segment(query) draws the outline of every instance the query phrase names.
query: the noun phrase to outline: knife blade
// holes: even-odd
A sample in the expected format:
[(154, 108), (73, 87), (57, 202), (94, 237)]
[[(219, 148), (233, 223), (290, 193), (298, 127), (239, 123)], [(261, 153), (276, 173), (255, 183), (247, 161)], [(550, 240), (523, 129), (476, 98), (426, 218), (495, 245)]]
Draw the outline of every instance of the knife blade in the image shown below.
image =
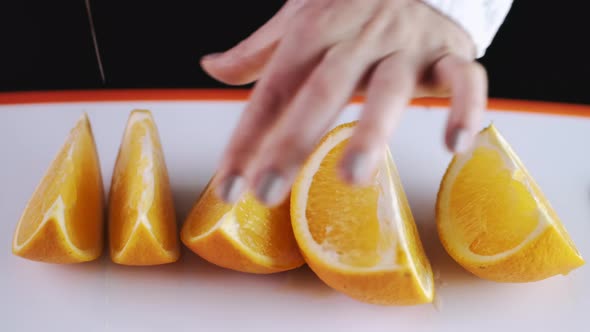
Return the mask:
[(106, 78), (98, 42), (95, 28), (91, 5), (89, 0), (85, 0), (85, 4), (88, 21), (92, 39), (96, 59), (101, 80), (103, 85), (106, 84)]

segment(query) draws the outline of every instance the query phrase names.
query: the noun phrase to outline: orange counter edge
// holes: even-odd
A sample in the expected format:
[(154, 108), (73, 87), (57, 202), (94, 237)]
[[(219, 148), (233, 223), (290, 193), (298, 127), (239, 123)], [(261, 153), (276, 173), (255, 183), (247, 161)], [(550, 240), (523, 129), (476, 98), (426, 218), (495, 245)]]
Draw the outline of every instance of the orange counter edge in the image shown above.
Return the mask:
[[(0, 105), (79, 102), (111, 102), (134, 101), (246, 101), (251, 91), (247, 89), (122, 89), (120, 90), (76, 90), (44, 91), (0, 92)], [(490, 98), (488, 104), (488, 108), (493, 110), (523, 112), (569, 116), (590, 117), (590, 105), (560, 103)], [(415, 106), (438, 107), (448, 107), (449, 99), (425, 98), (413, 100), (411, 104)], [(362, 102), (363, 98), (354, 98), (353, 102), (357, 103)]]

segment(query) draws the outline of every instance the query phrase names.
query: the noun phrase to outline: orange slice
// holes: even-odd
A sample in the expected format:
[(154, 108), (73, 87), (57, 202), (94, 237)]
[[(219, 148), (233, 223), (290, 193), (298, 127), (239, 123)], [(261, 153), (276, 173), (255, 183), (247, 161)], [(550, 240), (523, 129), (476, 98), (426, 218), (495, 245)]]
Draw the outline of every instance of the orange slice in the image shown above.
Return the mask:
[(109, 200), (109, 230), (111, 259), (116, 263), (127, 265), (155, 265), (174, 262), (179, 258), (180, 252), (178, 240), (175, 211), (165, 161), (156, 126), (149, 111), (135, 110), (130, 115), (114, 169)]
[(462, 266), (481, 278), (504, 282), (526, 282), (544, 279), (557, 274), (565, 274), (585, 263), (557, 215), (519, 158), (492, 124), (478, 135), (473, 149), (467, 153), (455, 156), (442, 180), (437, 201), (437, 221), (439, 236), (448, 253)]
[(53, 263), (74, 263), (94, 260), (101, 255), (103, 247), (103, 230), (104, 226), (103, 213), (104, 204), (103, 187), (96, 147), (88, 117), (84, 114), (71, 131), (66, 141), (50, 166), (28, 203), (16, 228), (12, 248), (14, 254), (32, 260)]
[(216, 265), (238, 271), (262, 274), (279, 272), (294, 269), (304, 264), (293, 235), (290, 221), (288, 201), (277, 207), (270, 209), (263, 206), (250, 194), (244, 195), (240, 201), (232, 205), (226, 204), (217, 198), (213, 191), (213, 187), (208, 185), (188, 216), (181, 233), (181, 238), (184, 244), (199, 256)]
[(370, 185), (362, 187), (349, 186), (340, 181), (337, 171), (337, 165), (354, 128), (354, 122), (339, 126), (326, 135), (303, 167), (293, 187), (291, 198), (291, 212), (294, 234), (301, 250), (309, 266), (327, 285), (358, 300), (371, 303), (389, 305), (411, 305), (432, 302), (434, 292), (432, 271), (423, 249), (398, 173), (388, 149), (383, 149), (384, 160), (379, 166)]

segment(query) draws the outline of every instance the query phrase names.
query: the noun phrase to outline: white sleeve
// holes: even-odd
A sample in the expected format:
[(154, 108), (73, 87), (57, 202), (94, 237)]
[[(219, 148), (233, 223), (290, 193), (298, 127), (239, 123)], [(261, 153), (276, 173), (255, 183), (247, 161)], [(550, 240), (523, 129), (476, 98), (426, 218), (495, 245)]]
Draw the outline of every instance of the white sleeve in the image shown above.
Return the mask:
[(486, 50), (491, 43), (500, 26), (503, 22), (512, 4), (512, 0), (421, 0), (448, 17), (464, 29), (471, 37), (475, 44), (478, 58), (483, 56)]

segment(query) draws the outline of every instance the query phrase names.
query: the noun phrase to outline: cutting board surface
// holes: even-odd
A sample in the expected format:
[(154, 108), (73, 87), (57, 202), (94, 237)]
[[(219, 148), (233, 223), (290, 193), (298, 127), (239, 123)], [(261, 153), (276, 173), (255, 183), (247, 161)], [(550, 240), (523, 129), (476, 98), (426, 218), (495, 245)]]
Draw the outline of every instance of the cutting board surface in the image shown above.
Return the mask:
[[(434, 205), (439, 182), (451, 157), (443, 148), (442, 135), (447, 113), (444, 109), (414, 106), (408, 109), (390, 144), (426, 250), (436, 275), (436, 300), (434, 304), (411, 307), (383, 307), (360, 303), (328, 288), (306, 267), (294, 271), (266, 276), (251, 275), (225, 270), (207, 263), (185, 248), (179, 263), (155, 267), (126, 267), (113, 264), (106, 254), (95, 262), (64, 266), (32, 262), (12, 255), (10, 247), (15, 226), (26, 203), (71, 128), (82, 112), (88, 112), (96, 139), (107, 193), (116, 155), (129, 112), (136, 108), (149, 109), (153, 112), (161, 137), (180, 223), (212, 175), (244, 105), (243, 101), (169, 101), (133, 101), (19, 104), (0, 106), (0, 268), (0, 325), (3, 331), (205, 331), (213, 330), (305, 331), (588, 331), (587, 320), (590, 313), (590, 266), (584, 266), (568, 275), (528, 284), (502, 284), (477, 279), (452, 261), (439, 243), (434, 222)], [(590, 117), (491, 111), (486, 113), (484, 125), (493, 122), (519, 155), (556, 210), (584, 257), (590, 260)], [(347, 107), (338, 123), (357, 119), (359, 104)]]

